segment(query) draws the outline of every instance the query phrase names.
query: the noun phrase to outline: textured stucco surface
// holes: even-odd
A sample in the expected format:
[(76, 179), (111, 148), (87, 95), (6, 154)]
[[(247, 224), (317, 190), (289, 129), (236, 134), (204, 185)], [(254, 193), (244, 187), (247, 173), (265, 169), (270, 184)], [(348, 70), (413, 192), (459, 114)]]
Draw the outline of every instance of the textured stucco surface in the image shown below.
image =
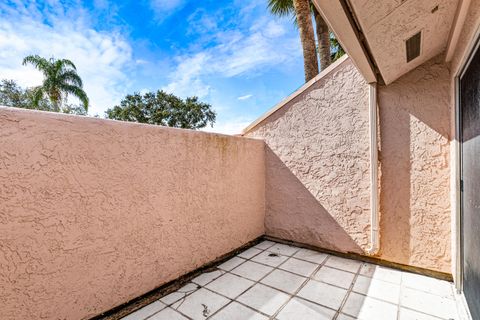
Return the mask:
[(378, 100), (379, 104), (381, 144), (380, 159), (382, 176), (380, 206), (381, 248), (380, 255), (383, 259), (406, 264), (450, 273), (451, 254), (450, 187), (450, 118), (451, 114), (450, 95), (450, 74), (440, 55), (405, 75), (386, 87), (379, 87)]
[(12, 109), (0, 108), (0, 289), (1, 319), (84, 319), (100, 313), (149, 291), (240, 246), (264, 233), (264, 143), (256, 140), (98, 119)]
[(286, 105), (250, 131), (247, 136), (264, 139), (267, 145), (266, 158), (266, 234), (272, 236), (310, 244), (337, 251), (362, 253), (368, 246), (370, 223), (369, 216), (370, 212), (368, 107), (368, 86), (354, 66), (351, 60), (347, 59), (340, 65)]
[[(368, 87), (349, 59), (343, 64), (249, 132), (248, 136), (265, 139), (267, 145), (266, 164), (266, 234), (344, 252), (364, 253), (369, 244), (370, 210), (368, 107)], [(450, 273), (450, 194), (449, 143), (450, 118), (449, 91), (450, 74), (445, 64), (437, 57), (404, 76), (390, 85), (378, 87), (379, 118), (380, 206), (380, 251), (377, 257), (385, 260)]]
[[(352, 0), (351, 3), (374, 58), (387, 85), (394, 81), (402, 75), (413, 69), (441, 53), (446, 48), (457, 5), (459, 0), (412, 0), (408, 1), (400, 0)], [(406, 63), (406, 54), (405, 41), (419, 31), (422, 31), (422, 39), (420, 56), (410, 62)]]

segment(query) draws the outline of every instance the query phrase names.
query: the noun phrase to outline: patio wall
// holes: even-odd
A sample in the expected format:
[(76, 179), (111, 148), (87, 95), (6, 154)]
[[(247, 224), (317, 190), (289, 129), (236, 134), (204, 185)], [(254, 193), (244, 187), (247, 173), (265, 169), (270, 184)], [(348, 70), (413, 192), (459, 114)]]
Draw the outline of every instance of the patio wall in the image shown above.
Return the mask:
[(369, 246), (370, 215), (369, 134), (368, 111), (368, 86), (349, 58), (336, 66), (307, 88), (298, 96), (261, 122), (245, 135), (251, 137), (264, 139), (267, 145), (266, 158), (266, 231), (267, 235), (309, 244), (336, 251), (362, 253)]
[(264, 142), (250, 139), (91, 118), (5, 108), (0, 108), (0, 283), (1, 319), (85, 319), (139, 296), (240, 246), (264, 233)]
[(450, 170), (450, 99), (449, 88), (450, 74), (442, 56), (438, 56), (413, 70), (386, 87), (380, 85), (378, 93), (380, 133), (381, 185), (380, 210), (381, 244), (380, 257), (387, 260), (420, 267), (451, 273)]
[[(370, 213), (368, 106), (368, 86), (348, 58), (329, 71), (297, 97), (266, 118), (248, 132), (246, 136), (265, 139), (267, 146), (266, 165), (266, 234), (338, 251), (364, 254), (369, 245)], [(386, 87), (378, 87), (380, 144), (380, 193), (381, 249), (377, 257), (390, 261), (450, 273), (450, 259), (449, 134), (450, 118), (448, 69), (438, 59), (431, 61)]]

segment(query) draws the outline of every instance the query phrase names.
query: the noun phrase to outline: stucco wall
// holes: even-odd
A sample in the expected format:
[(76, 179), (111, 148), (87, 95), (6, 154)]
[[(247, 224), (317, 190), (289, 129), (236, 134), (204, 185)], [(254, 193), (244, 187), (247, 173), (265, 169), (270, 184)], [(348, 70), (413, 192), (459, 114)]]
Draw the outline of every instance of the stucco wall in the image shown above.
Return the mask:
[[(304, 92), (248, 132), (247, 136), (265, 139), (267, 145), (266, 164), (266, 232), (270, 235), (343, 252), (364, 253), (369, 244), (370, 210), (368, 107), (368, 87), (350, 60), (347, 59)], [(449, 95), (449, 72), (438, 56), (389, 85), (378, 88), (379, 117), (380, 203), (381, 249), (377, 257), (385, 260), (450, 273), (450, 207), (449, 134), (450, 118)]]
[(12, 109), (0, 108), (0, 289), (1, 319), (79, 319), (93, 316), (147, 292), (240, 246), (264, 233), (264, 142), (249, 139), (90, 118)]
[(442, 56), (438, 56), (413, 70), (386, 87), (379, 86), (378, 95), (380, 122), (380, 158), (382, 175), (380, 204), (381, 218), (380, 222), (381, 232), (381, 258), (396, 262), (450, 273), (451, 254), (450, 219), (450, 170), (449, 166), (450, 152), (450, 74)]
[(265, 223), (267, 235), (309, 244), (337, 251), (362, 253), (369, 245), (370, 215), (368, 104), (368, 87), (350, 59), (347, 59), (295, 98), (251, 130), (246, 136), (264, 139), (267, 145), (266, 158), (266, 218)]
[[(455, 77), (459, 75), (464, 64), (475, 44), (475, 36), (480, 27), (480, 0), (472, 0), (467, 10), (464, 24), (459, 35), (458, 42), (449, 66), (451, 73), (450, 91), (451, 95), (451, 132), (452, 140), (458, 142), (459, 138), (456, 134), (456, 125), (454, 120), (456, 116), (456, 111), (454, 106), (456, 105), (456, 97), (455, 92), (456, 88)], [(457, 281), (459, 276), (460, 263), (460, 252), (457, 252), (457, 246), (459, 246), (459, 237), (457, 232), (459, 227), (457, 222), (460, 214), (459, 209), (460, 204), (458, 200), (460, 196), (458, 189), (457, 175), (460, 170), (460, 165), (458, 157), (459, 147), (458, 143), (451, 143), (451, 177), (451, 199), (452, 213), (451, 217), (452, 223), (452, 257), (456, 257), (456, 263), (452, 263), (452, 273)]]

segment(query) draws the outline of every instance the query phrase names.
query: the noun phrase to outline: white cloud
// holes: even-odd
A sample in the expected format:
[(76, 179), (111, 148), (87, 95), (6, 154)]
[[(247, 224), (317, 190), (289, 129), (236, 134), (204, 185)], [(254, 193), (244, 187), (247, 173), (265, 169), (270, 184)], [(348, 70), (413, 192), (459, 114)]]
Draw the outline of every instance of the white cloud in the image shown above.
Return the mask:
[[(127, 91), (129, 81), (124, 72), (132, 62), (132, 50), (129, 44), (120, 34), (99, 32), (89, 27), (80, 16), (76, 21), (64, 14), (58, 5), (49, 11), (40, 13), (30, 6), (19, 7), (15, 11), (0, 10), (0, 23), (0, 78), (15, 79), (21, 86), (35, 86), (40, 84), (42, 80), (42, 74), (29, 66), (22, 66), (22, 58), (30, 54), (37, 54), (44, 57), (66, 58), (73, 61), (84, 83), (84, 88), (90, 99), (90, 114), (102, 114), (105, 109), (116, 104)], [(83, 11), (79, 9), (77, 13), (81, 15)]]
[(204, 71), (204, 67), (209, 62), (210, 58), (206, 53), (199, 53), (191, 57), (179, 58), (179, 62), (175, 70), (170, 75), (171, 82), (166, 86), (161, 89), (167, 92), (175, 94), (182, 97), (192, 96), (196, 96), (200, 98), (204, 98), (209, 94), (210, 86), (204, 83), (200, 77)]
[(149, 61), (142, 59), (139, 59), (135, 60), (135, 63), (139, 65), (144, 65), (149, 63)]
[(241, 100), (246, 100), (252, 97), (254, 95), (250, 94), (246, 94), (248, 95), (245, 95), (237, 97), (237, 99), (243, 101)]
[(214, 46), (205, 48), (200, 51), (182, 56), (177, 59), (177, 66), (170, 75), (170, 83), (162, 89), (184, 97), (194, 95), (201, 97), (209, 96), (210, 88), (208, 78), (212, 77), (229, 78), (257, 72), (266, 72), (268, 69), (294, 61), (299, 58), (298, 37), (284, 37), (283, 27), (276, 22), (269, 21), (265, 19), (258, 23), (245, 34), (238, 31), (219, 31), (216, 37), (217, 42)]
[(187, 1), (188, 0), (151, 0), (150, 3), (151, 7), (154, 11), (157, 19), (160, 22), (169, 16), (182, 8), (183, 8)]

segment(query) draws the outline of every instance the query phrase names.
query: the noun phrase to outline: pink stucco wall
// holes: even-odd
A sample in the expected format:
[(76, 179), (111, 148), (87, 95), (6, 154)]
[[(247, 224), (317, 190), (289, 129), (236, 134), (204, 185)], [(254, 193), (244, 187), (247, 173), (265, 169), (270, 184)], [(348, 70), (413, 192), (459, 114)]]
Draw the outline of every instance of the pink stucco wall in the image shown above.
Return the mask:
[(264, 143), (250, 139), (98, 119), (13, 109), (0, 108), (0, 289), (1, 319), (84, 319), (98, 314), (149, 291), (240, 246), (264, 233)]
[(450, 83), (450, 74), (442, 56), (438, 56), (413, 70), (386, 87), (380, 86), (378, 92), (380, 135), (381, 188), (380, 207), (381, 246), (380, 257), (387, 260), (450, 273), (451, 256), (450, 187), (450, 118), (451, 112), (449, 87)]
[[(266, 166), (266, 234), (344, 252), (364, 253), (369, 244), (370, 210), (368, 107), (368, 86), (348, 58), (296, 98), (252, 129), (246, 136), (264, 139), (267, 145)], [(380, 237), (381, 249), (377, 257), (389, 261), (450, 273), (449, 127), (450, 123), (449, 90), (449, 72), (445, 65), (436, 58), (387, 86), (378, 88), (380, 144)]]
[(309, 244), (337, 251), (361, 253), (367, 249), (369, 243), (370, 215), (368, 103), (368, 86), (349, 58), (295, 98), (251, 130), (246, 136), (264, 139), (267, 145), (266, 160), (266, 218), (265, 222), (267, 235)]

